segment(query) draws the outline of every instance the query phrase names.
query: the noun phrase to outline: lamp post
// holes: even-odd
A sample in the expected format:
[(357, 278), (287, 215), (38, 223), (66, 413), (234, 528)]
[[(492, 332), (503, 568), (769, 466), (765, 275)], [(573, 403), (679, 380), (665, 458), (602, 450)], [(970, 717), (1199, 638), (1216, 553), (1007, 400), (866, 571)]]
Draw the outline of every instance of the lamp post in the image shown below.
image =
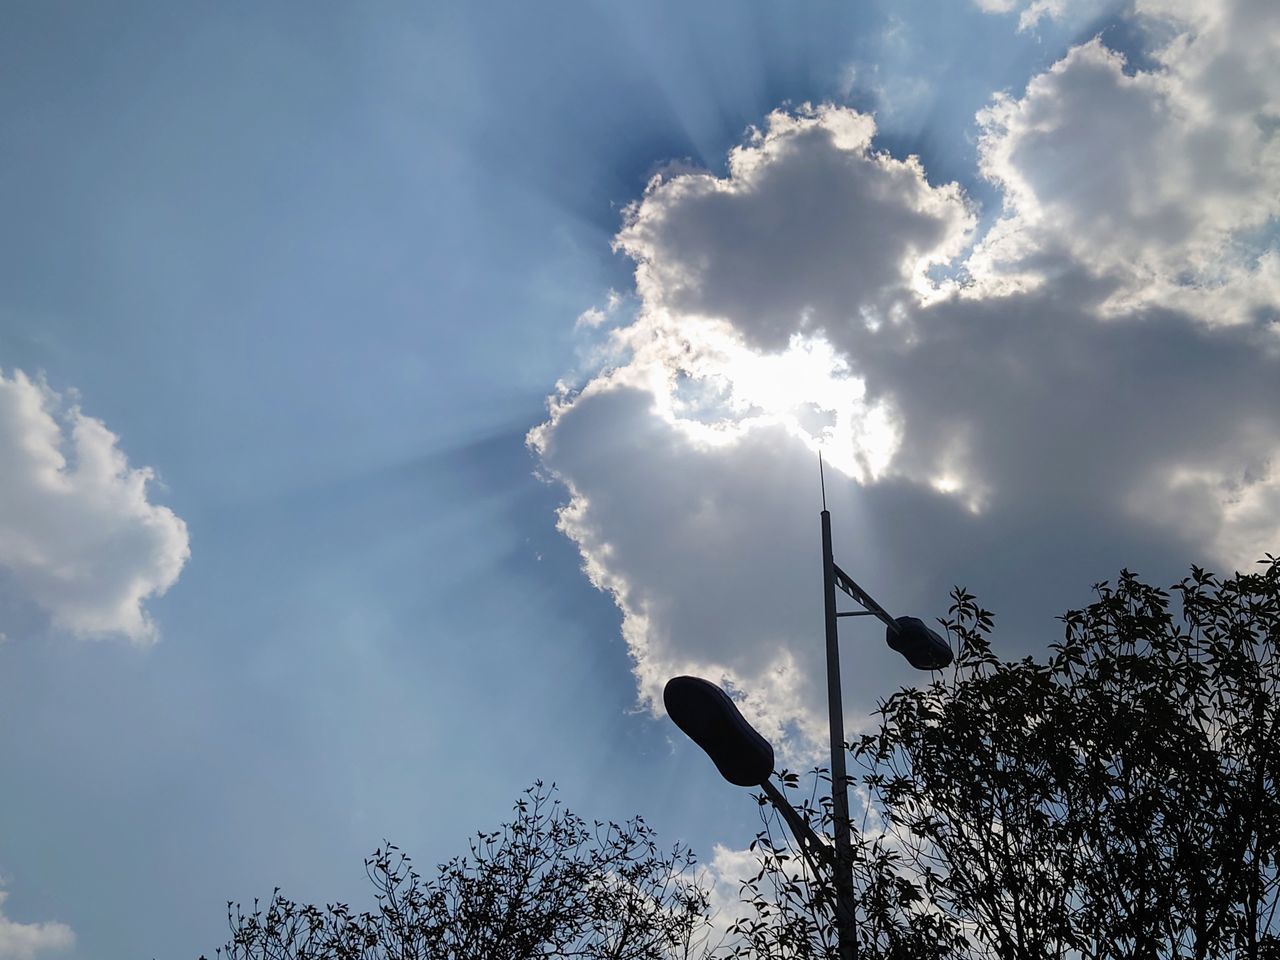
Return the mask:
[[(953, 654), (946, 641), (917, 617), (893, 617), (834, 562), (830, 515), (824, 506), (821, 515), (827, 684), (830, 742), (834, 852), (817, 834), (770, 781), (774, 758), (772, 746), (743, 718), (727, 694), (709, 681), (687, 676), (672, 678), (664, 688), (664, 704), (673, 721), (710, 756), (725, 779), (738, 786), (760, 786), (783, 817), (816, 873), (824, 869), (834, 882), (838, 948), (841, 960), (856, 960), (858, 953), (855, 898), (852, 875), (852, 854), (838, 641), (838, 620), (843, 617), (874, 616), (885, 624), (887, 645), (902, 654), (916, 669), (935, 670), (948, 666)], [(858, 611), (837, 610), (837, 589), (862, 607)]]

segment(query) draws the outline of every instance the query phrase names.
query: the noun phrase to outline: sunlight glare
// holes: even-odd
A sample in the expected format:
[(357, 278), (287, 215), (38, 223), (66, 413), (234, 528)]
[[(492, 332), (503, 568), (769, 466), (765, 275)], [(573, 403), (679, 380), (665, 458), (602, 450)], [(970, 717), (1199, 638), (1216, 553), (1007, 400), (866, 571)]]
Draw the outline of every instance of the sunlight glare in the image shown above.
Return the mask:
[(785, 351), (765, 354), (750, 347), (725, 325), (708, 323), (692, 327), (686, 321), (680, 338), (666, 338), (661, 360), (665, 389), (655, 391), (657, 413), (693, 440), (712, 447), (734, 443), (749, 430), (766, 425), (780, 425), (833, 466), (860, 483), (871, 482), (885, 473), (900, 443), (900, 432), (890, 407), (882, 401), (867, 401), (865, 382), (851, 373), (848, 364), (824, 338), (794, 336)]

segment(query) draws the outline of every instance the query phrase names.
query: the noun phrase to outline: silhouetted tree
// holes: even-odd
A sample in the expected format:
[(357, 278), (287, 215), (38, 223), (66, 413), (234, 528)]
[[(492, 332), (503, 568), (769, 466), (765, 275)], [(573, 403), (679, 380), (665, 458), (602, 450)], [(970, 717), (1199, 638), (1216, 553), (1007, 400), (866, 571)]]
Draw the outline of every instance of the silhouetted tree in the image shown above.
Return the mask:
[(514, 819), (497, 831), (476, 835), (469, 854), (442, 864), (431, 878), (419, 876), (408, 857), (389, 843), (366, 860), (366, 871), (376, 891), (376, 908), (356, 914), (346, 904), (300, 905), (276, 891), (269, 903), (246, 914), (238, 905), (227, 904), (232, 939), (217, 953), (232, 960), (517, 960), (540, 957), (585, 958), (589, 960), (664, 960), (702, 956), (708, 928), (708, 893), (692, 876), (693, 856), (686, 846), (659, 851), (652, 830), (639, 817), (620, 823), (589, 823), (562, 807), (550, 789), (538, 781), (515, 806)]
[[(1270, 958), (1280, 956), (1278, 853), (1280, 849), (1280, 746), (1276, 737), (1280, 713), (1280, 561), (1268, 556), (1260, 572), (1219, 580), (1198, 567), (1169, 594), (1124, 571), (1116, 584), (1097, 583), (1095, 603), (1062, 616), (1066, 634), (1044, 660), (1000, 661), (990, 650), (991, 615), (964, 590), (956, 590), (945, 626), (960, 651), (950, 676), (925, 687), (901, 690), (882, 704), (880, 730), (853, 743), (866, 814), (854, 829), (861, 957), (928, 956), (1014, 958)], [(800, 859), (769, 816), (757, 842), (763, 868), (743, 889), (755, 912), (738, 926), (737, 956), (834, 957), (829, 885)], [(803, 805), (816, 826), (830, 826), (830, 811), (813, 797)], [(799, 778), (784, 773), (783, 784), (795, 794)]]
[[(958, 652), (953, 670), (925, 687), (902, 689), (881, 704), (879, 729), (851, 745), (862, 814), (853, 827), (860, 960), (923, 958), (1150, 960), (1169, 958), (1280, 958), (1280, 797), (1280, 656), (1280, 560), (1268, 557), (1260, 572), (1219, 580), (1198, 567), (1170, 592), (1146, 585), (1125, 570), (1115, 584), (1097, 583), (1094, 603), (1063, 615), (1064, 636), (1042, 660), (1001, 661), (990, 649), (993, 616), (958, 588), (944, 626)], [(791, 960), (836, 958), (830, 872), (807, 861), (762, 796), (765, 829), (754, 841), (759, 870), (742, 884), (743, 913), (723, 945), (707, 946), (709, 893), (690, 873), (694, 858), (684, 846), (662, 854), (643, 820), (590, 826), (558, 806), (540, 783), (517, 805), (514, 823), (475, 839), (470, 857), (454, 859), (425, 881), (393, 846), (376, 852), (366, 865), (378, 894), (377, 909), (356, 915), (344, 905), (300, 906), (280, 896), (249, 914), (228, 908), (233, 940), (223, 949), (232, 960), (503, 960), (530, 957), (633, 958), (715, 957)], [(778, 780), (818, 831), (830, 830), (831, 814), (819, 768), (804, 799), (798, 775), (783, 771)]]

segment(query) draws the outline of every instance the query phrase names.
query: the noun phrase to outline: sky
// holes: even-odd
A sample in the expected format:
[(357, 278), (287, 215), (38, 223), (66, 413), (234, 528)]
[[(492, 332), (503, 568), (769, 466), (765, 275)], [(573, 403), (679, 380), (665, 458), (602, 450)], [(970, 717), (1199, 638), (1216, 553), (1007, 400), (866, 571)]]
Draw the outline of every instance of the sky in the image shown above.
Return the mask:
[[(727, 877), (758, 826), (754, 806), (661, 716), (666, 678), (689, 672), (725, 685), (791, 768), (812, 767), (824, 734), (818, 453), (823, 455), (837, 561), (893, 613), (943, 617), (952, 585), (964, 585), (996, 613), (996, 651), (1035, 655), (1061, 635), (1056, 618), (1124, 567), (1168, 585), (1197, 563), (1228, 574), (1280, 548), (1280, 13), (1273, 0), (923, 0), (671, 3), (93, 4), (11, 0), (0, 42), (0, 771), (0, 960), (198, 957), (226, 939), (225, 903), (284, 892), (302, 901), (367, 903), (361, 859), (387, 838), (428, 865), (460, 852), (539, 777), (584, 816), (641, 815)], [(879, 699), (921, 678), (856, 620), (841, 629), (847, 726), (866, 730)]]

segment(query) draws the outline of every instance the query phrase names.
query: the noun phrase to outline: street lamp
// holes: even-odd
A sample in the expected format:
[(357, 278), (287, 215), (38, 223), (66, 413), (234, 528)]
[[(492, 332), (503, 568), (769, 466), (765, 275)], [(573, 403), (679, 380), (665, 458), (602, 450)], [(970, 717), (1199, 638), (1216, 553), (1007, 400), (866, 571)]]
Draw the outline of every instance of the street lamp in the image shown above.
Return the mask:
[[(829, 712), (834, 853), (770, 781), (774, 757), (772, 746), (744, 719), (727, 693), (707, 680), (686, 676), (672, 678), (664, 688), (664, 705), (675, 724), (709, 755), (724, 778), (737, 786), (760, 786), (787, 822), (815, 872), (820, 862), (835, 882), (836, 921), (840, 960), (855, 960), (858, 952), (852, 874), (852, 854), (838, 642), (838, 620), (843, 617), (874, 616), (885, 624), (887, 644), (920, 670), (939, 670), (952, 663), (952, 652), (947, 641), (916, 617), (893, 617), (834, 562), (830, 518), (825, 506), (821, 513), (828, 704)], [(862, 608), (855, 611), (837, 611), (837, 588)]]

